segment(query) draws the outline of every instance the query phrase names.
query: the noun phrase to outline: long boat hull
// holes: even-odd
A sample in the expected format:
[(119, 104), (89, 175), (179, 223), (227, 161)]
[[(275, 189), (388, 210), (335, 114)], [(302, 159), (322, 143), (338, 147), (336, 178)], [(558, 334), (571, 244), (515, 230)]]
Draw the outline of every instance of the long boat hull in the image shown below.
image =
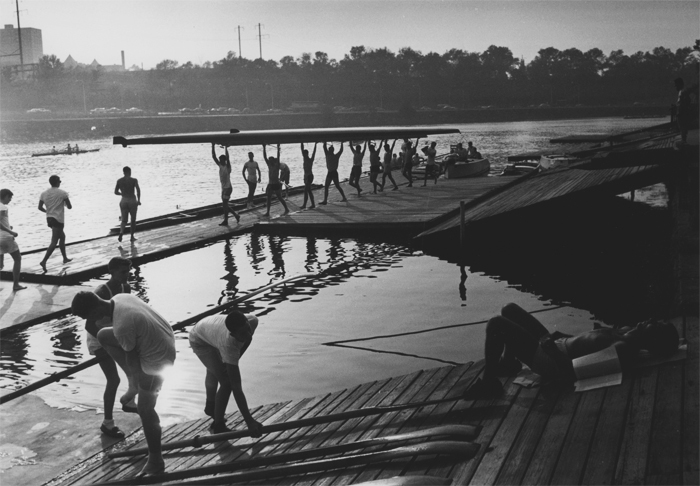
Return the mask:
[(490, 164), (489, 159), (478, 159), (476, 160), (472, 160), (465, 162), (457, 162), (448, 164), (445, 173), (445, 178), (450, 179), (472, 177), (488, 174), (490, 168)]
[(65, 151), (52, 152), (40, 153), (33, 153), (31, 157), (49, 156), (66, 155), (81, 154), (85, 153), (96, 152), (100, 150), (99, 148), (97, 149), (93, 149), (73, 151), (69, 152)]
[(128, 138), (117, 136), (113, 138), (113, 144), (122, 146), (137, 145), (211, 143), (229, 146), (326, 142), (335, 142), (414, 138), (424, 138), (430, 135), (461, 133), (455, 128), (413, 127), (355, 127), (349, 128), (274, 130), (261, 130), (241, 131), (233, 129), (229, 133), (215, 132), (179, 135), (168, 135), (152, 137)]

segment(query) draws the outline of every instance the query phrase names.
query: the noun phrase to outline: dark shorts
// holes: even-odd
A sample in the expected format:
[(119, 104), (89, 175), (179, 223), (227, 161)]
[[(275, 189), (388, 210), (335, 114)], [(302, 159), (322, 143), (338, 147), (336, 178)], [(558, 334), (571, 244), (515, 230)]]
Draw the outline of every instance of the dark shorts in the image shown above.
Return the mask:
[(305, 185), (309, 185), (313, 183), (314, 177), (314, 175), (312, 174), (305, 174), (304, 177), (304, 183)]
[(425, 168), (425, 173), (427, 176), (434, 175), (436, 171), (436, 165), (426, 165)]
[(350, 177), (352, 178), (356, 177), (360, 177), (362, 170), (360, 166), (358, 166), (354, 165), (351, 170), (351, 172)]
[(64, 227), (64, 223), (61, 223), (54, 218), (52, 217), (47, 217), (47, 223), (48, 227), (62, 230)]
[(266, 193), (268, 194), (282, 189), (282, 184), (278, 182), (276, 183), (269, 183), (266, 188)]
[(377, 174), (381, 172), (381, 169), (379, 165), (370, 165), (370, 173), (375, 173)]
[(229, 188), (222, 188), (222, 190), (221, 194), (222, 200), (229, 200), (232, 193), (232, 187), (227, 187)]
[(282, 182), (288, 185), (289, 185), (290, 179), (290, 173), (284, 173), (280, 174), (280, 182)]
[(331, 182), (336, 183), (334, 184), (339, 185), (339, 178), (337, 170), (328, 170), (325, 183), (326, 186), (329, 186)]

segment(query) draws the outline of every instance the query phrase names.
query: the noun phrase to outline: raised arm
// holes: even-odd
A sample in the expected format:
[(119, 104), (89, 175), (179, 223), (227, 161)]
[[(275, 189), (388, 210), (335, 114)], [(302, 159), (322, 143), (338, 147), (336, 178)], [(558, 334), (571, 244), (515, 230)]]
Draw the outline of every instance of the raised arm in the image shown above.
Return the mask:
[(317, 146), (317, 141), (315, 144), (314, 142), (314, 147), (313, 152), (311, 158), (312, 162), (315, 158)]
[(393, 152), (395, 145), (397, 141), (397, 139), (395, 139), (391, 146), (391, 152), (393, 155)]
[(362, 151), (362, 153), (363, 157), (366, 152), (368, 145), (368, 141), (365, 141)]
[(262, 146), (263, 150), (263, 154), (265, 162), (269, 164), (267, 155), (266, 154), (266, 147), (264, 143)]
[(228, 146), (225, 146), (225, 153), (227, 168), (228, 169), (230, 170), (231, 166), (230, 163), (230, 159), (228, 150)]
[(280, 144), (277, 144), (277, 161), (280, 162)]
[(341, 155), (344, 149), (344, 142), (340, 142), (340, 149), (337, 153), (337, 154), (338, 159)]
[(218, 165), (218, 160), (215, 151), (215, 144), (213, 143), (211, 144), (212, 150), (212, 158), (217, 165)]
[(328, 151), (327, 142), (326, 143), (324, 140), (323, 145), (324, 152), (326, 156), (328, 155)]
[(353, 145), (352, 140), (349, 144), (350, 150), (354, 153), (352, 154), (357, 154), (357, 152), (354, 146)]

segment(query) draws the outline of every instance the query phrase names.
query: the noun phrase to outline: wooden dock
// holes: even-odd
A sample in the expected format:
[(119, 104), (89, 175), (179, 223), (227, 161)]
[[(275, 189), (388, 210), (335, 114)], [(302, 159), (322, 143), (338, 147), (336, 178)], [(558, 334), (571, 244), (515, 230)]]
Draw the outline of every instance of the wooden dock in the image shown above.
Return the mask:
[[(293, 233), (295, 226), (304, 225), (323, 229), (352, 227), (361, 230), (369, 225), (375, 228), (399, 227), (412, 229), (417, 233), (429, 226), (430, 222), (447, 214), (459, 206), (459, 200), (470, 200), (512, 181), (512, 178), (480, 177), (471, 179), (441, 180), (435, 185), (431, 183), (421, 188), (422, 181), (407, 189), (403, 181), (398, 191), (386, 191), (375, 195), (370, 193), (371, 187), (367, 178), (362, 178), (361, 184), (365, 191), (358, 198), (355, 190), (346, 183), (341, 184), (349, 201), (341, 202), (337, 189), (331, 188), (328, 205), (302, 211), (303, 194), (290, 195), (287, 202), (291, 213), (285, 216), (281, 215), (282, 207), (274, 197), (270, 220), (264, 217), (265, 206), (257, 206), (253, 209), (241, 211), (240, 224), (230, 217), (228, 227), (220, 227), (221, 215), (170, 226), (137, 231), (137, 241), (132, 244), (126, 234), (121, 244), (114, 235), (67, 244), (67, 252), (72, 261), (64, 265), (58, 248), (47, 263), (48, 270), (45, 274), (39, 264), (46, 249), (30, 251), (22, 254), (21, 281), (57, 284), (74, 284), (106, 273), (106, 265), (111, 257), (120, 256), (131, 259), (134, 264), (152, 261), (208, 243), (250, 231), (257, 224), (268, 228), (277, 224)], [(317, 204), (323, 199), (323, 190), (313, 192)], [(11, 279), (11, 273), (7, 270), (0, 273), (3, 280)], [(395, 178), (400, 181), (403, 177), (396, 173)]]
[[(164, 453), (168, 473), (344, 443), (420, 430), (437, 425), (471, 424), (481, 427), (474, 441), (480, 447), (473, 458), (439, 456), (411, 457), (380, 463), (270, 479), (255, 484), (306, 485), (343, 485), (399, 476), (428, 476), (449, 479), (448, 484), (699, 484), (698, 413), (698, 317), (674, 319), (678, 332), (688, 340), (687, 358), (639, 369), (625, 375), (622, 385), (579, 393), (566, 389), (547, 387), (524, 388), (513, 383), (513, 377), (504, 379), (505, 393), (500, 399), (471, 401), (456, 399), (437, 404), (268, 434), (259, 439), (246, 438)], [(438, 368), (364, 384), (321, 396), (263, 406), (254, 410), (253, 415), (265, 425), (371, 407), (414, 403), (459, 397), (483, 369), (483, 361), (463, 365)], [(144, 457), (109, 459), (105, 453), (144, 446), (143, 433), (139, 430), (115, 446), (76, 465), (47, 484), (51, 486), (98, 483), (134, 477), (144, 464)], [(209, 418), (176, 424), (164, 430), (164, 442), (208, 435)], [(229, 424), (241, 427), (243, 418), (236, 412), (227, 417)]]

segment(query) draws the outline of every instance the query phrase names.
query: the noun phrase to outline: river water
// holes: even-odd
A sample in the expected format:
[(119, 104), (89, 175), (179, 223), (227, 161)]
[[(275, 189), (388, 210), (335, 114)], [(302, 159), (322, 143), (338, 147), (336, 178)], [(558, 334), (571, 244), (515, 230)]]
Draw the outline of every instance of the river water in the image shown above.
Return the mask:
[[(548, 328), (571, 333), (589, 329), (595, 316), (595, 302), (570, 295), (553, 293), (528, 285), (528, 276), (512, 279), (502, 273), (468, 266), (461, 269), (449, 252), (428, 254), (413, 251), (408, 240), (291, 237), (245, 234), (135, 267), (130, 280), (135, 293), (174, 323), (284, 277), (307, 272), (318, 273), (318, 278), (292, 283), (244, 303), (241, 310), (259, 315), (261, 324), (241, 364), (244, 388), (251, 406), (321, 394), (364, 382), (450, 363), (462, 363), (482, 357), (484, 322), (510, 300), (539, 313)], [(130, 166), (143, 191), (139, 216), (143, 218), (217, 202), (219, 191), (218, 172), (207, 145), (117, 147), (108, 140), (70, 140), (84, 148), (100, 148), (99, 152), (69, 156), (31, 158), (30, 154), (51, 148), (40, 143), (6, 144), (0, 147), (0, 185), (15, 192), (9, 213), (22, 251), (45, 247), (49, 237), (43, 214), (36, 209), (40, 193), (48, 186), (48, 176), (59, 174), (75, 208), (66, 212), (68, 242), (103, 235), (118, 221), (118, 198), (112, 191), (124, 165)], [(6, 393), (88, 359), (82, 320), (69, 316), (3, 335), (0, 363), (0, 386)], [(492, 174), (499, 173), (509, 154), (552, 148), (548, 140), (565, 135), (622, 132), (652, 125), (648, 120), (608, 119), (599, 119), (457, 125), (461, 135), (431, 137), (438, 142), (439, 154), (452, 143), (471, 141), (492, 161)], [(177, 333), (178, 359), (159, 400), (158, 410), (169, 422), (202, 416), (204, 369), (187, 345), (187, 329)], [(50, 405), (100, 411), (104, 380), (97, 366), (35, 392)], [(235, 197), (243, 197), (247, 188), (239, 175), (249, 149), (262, 161), (260, 147), (233, 147), (231, 151)], [(290, 166), (292, 186), (303, 183), (299, 146), (283, 146), (281, 158)], [(340, 163), (340, 175), (349, 175), (352, 158), (347, 147)], [(321, 146), (315, 164), (317, 175), (325, 172)], [(96, 287), (106, 276), (83, 283)], [(356, 340), (351, 343), (328, 345), (342, 340)], [(5, 282), (0, 298), (9, 290)]]

